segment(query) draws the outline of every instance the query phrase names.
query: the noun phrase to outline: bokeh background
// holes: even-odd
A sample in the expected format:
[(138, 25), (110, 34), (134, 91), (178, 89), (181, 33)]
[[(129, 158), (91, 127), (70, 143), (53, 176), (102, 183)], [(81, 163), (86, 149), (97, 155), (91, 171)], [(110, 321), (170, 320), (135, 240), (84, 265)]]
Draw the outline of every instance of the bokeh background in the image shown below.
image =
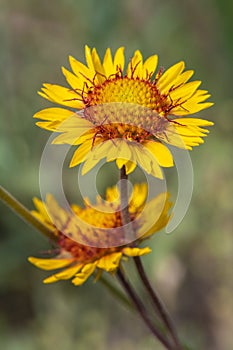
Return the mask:
[[(233, 108), (232, 91), (233, 29), (232, 23), (233, 3), (227, 0), (117, 0), (59, 0), (55, 1), (39, 0), (0, 0), (0, 180), (3, 185), (27, 206), (32, 209), (32, 197), (39, 194), (39, 180), (38, 171), (41, 154), (50, 133), (35, 127), (32, 116), (36, 111), (51, 105), (36, 94), (43, 82), (65, 83), (59, 68), (63, 65), (68, 66), (68, 54), (84, 61), (84, 45), (95, 46), (102, 56), (107, 46), (115, 49), (123, 44), (126, 48), (126, 57), (130, 57), (135, 49), (140, 49), (145, 57), (155, 53), (159, 54), (161, 65), (168, 67), (179, 60), (185, 60), (187, 67), (196, 70), (195, 78), (204, 81), (202, 86), (211, 92), (215, 106), (199, 114), (214, 121), (215, 125), (205, 143), (191, 152), (195, 178), (193, 198), (187, 214), (183, 221), (172, 235), (158, 234), (150, 241), (154, 253), (144, 259), (147, 270), (175, 319), (181, 337), (192, 349), (223, 350), (233, 349), (232, 329), (233, 324), (232, 311), (232, 213), (232, 120)], [(45, 286), (41, 282), (47, 273), (34, 268), (26, 261), (28, 256), (50, 248), (47, 240), (28, 226), (0, 202), (0, 348), (6, 350), (37, 350), (110, 349), (148, 349), (163, 349), (150, 335), (140, 320), (113, 299), (98, 283), (94, 285), (91, 280), (79, 289), (68, 282)], [(99, 183), (101, 191), (116, 180), (108, 174), (113, 169), (106, 169), (106, 176)], [(67, 191), (73, 194), (73, 183), (67, 183)]]

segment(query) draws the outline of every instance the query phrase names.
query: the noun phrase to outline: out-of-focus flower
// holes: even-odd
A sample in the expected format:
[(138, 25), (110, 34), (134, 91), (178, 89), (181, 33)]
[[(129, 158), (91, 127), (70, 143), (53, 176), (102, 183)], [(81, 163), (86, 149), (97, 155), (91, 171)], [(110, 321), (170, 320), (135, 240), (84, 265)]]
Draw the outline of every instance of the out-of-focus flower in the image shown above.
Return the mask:
[(198, 89), (202, 81), (194, 81), (188, 82), (194, 72), (193, 70), (184, 71), (185, 65), (183, 61), (177, 63), (164, 72), (161, 68), (155, 75), (158, 59), (157, 55), (152, 56), (144, 61), (141, 52), (137, 50), (130, 61), (124, 74), (125, 59), (124, 54), (124, 48), (120, 47), (112, 58), (111, 50), (107, 49), (102, 63), (95, 48), (91, 50), (86, 46), (86, 66), (70, 56), (70, 63), (73, 73), (64, 68), (61, 68), (71, 89), (53, 84), (44, 84), (40, 95), (52, 102), (71, 108), (72, 109), (56, 108), (48, 108), (36, 113), (34, 117), (43, 120), (36, 123), (42, 128), (61, 133), (53, 142), (57, 144), (67, 143), (73, 145), (79, 145), (73, 156), (70, 165), (72, 167), (84, 162), (83, 173), (88, 171), (97, 164), (100, 159), (105, 158), (107, 162), (116, 160), (117, 165), (120, 169), (125, 164), (127, 174), (133, 171), (138, 163), (146, 172), (159, 178), (163, 177), (161, 167), (169, 167), (173, 165), (173, 158), (165, 143), (189, 150), (204, 142), (203, 138), (209, 132), (204, 127), (214, 124), (206, 120), (185, 117), (212, 106), (212, 102), (205, 102), (210, 96), (207, 91)]
[(96, 272), (98, 277), (102, 271), (114, 273), (119, 266), (122, 259), (126, 260), (130, 256), (139, 256), (147, 254), (152, 250), (148, 247), (137, 247), (141, 242), (162, 228), (168, 223), (170, 215), (168, 213), (171, 206), (167, 193), (162, 193), (155, 198), (147, 202), (147, 184), (135, 184), (131, 195), (128, 208), (130, 216), (132, 227), (135, 233), (135, 241), (128, 245), (123, 245), (124, 239), (124, 228), (122, 224), (119, 192), (117, 187), (107, 188), (105, 201), (99, 195), (95, 205), (91, 206), (88, 200), (85, 200), (85, 207), (82, 208), (76, 205), (72, 205), (72, 211), (66, 210), (60, 207), (52, 195), (47, 195), (46, 204), (34, 197), (34, 203), (37, 210), (32, 211), (33, 214), (53, 231), (56, 244), (56, 256), (51, 258), (43, 258), (29, 257), (30, 262), (41, 269), (48, 270), (63, 269), (44, 280), (45, 283), (51, 283), (60, 280), (66, 280), (72, 278), (72, 282), (76, 285), (81, 285), (87, 280), (89, 276)]

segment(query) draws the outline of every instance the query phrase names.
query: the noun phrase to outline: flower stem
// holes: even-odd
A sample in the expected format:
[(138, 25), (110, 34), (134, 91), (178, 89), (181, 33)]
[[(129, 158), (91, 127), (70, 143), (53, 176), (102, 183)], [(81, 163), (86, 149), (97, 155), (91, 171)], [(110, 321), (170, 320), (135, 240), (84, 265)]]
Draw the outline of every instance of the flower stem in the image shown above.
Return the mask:
[(101, 276), (98, 281), (101, 282), (102, 285), (117, 299), (129, 309), (129, 310), (134, 311), (135, 311), (132, 304), (126, 296), (117, 288), (111, 283), (102, 275)]
[(160, 331), (156, 329), (148, 316), (145, 308), (141, 301), (126, 278), (125, 278), (124, 274), (121, 269), (122, 268), (119, 268), (117, 274), (119, 280), (124, 289), (134, 304), (140, 315), (144, 321), (147, 326), (157, 339), (164, 345), (166, 349), (170, 350), (174, 349), (167, 339), (164, 336)]
[[(173, 349), (172, 345), (168, 341), (164, 336), (153, 324), (148, 316), (147, 312), (143, 304), (125, 277), (120, 268), (118, 271), (118, 277), (123, 287), (130, 298), (134, 304), (140, 315), (148, 327), (151, 331), (163, 344), (167, 349)], [(125, 235), (126, 239), (131, 238), (130, 242), (135, 239), (135, 233), (132, 226), (129, 210), (128, 197), (128, 192), (127, 181), (128, 177), (126, 173), (126, 169), (124, 165), (120, 171), (120, 195), (121, 211), (121, 215), (123, 227), (125, 231)]]
[(56, 239), (52, 231), (41, 222), (35, 218), (29, 210), (12, 195), (6, 190), (1, 186), (0, 187), (0, 200), (11, 209), (18, 215), (26, 222), (39, 231), (51, 239)]
[(134, 230), (133, 230), (129, 211), (128, 196), (128, 183), (127, 185), (128, 176), (126, 173), (126, 169), (124, 165), (120, 170), (120, 199), (121, 213), (122, 225), (124, 230), (125, 238), (125, 242), (126, 244), (131, 242), (134, 241), (135, 237)]
[(174, 348), (177, 350), (182, 350), (182, 347), (179, 341), (177, 333), (171, 318), (162, 301), (155, 291), (154, 291), (146, 274), (141, 260), (140, 257), (134, 257), (135, 264), (140, 277), (150, 297), (166, 327), (167, 327), (176, 347)]

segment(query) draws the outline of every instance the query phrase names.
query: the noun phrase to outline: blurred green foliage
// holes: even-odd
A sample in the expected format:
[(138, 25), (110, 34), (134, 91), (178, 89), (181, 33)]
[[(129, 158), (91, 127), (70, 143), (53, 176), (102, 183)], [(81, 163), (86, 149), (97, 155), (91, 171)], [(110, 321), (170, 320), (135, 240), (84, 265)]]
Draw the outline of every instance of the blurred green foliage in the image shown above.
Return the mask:
[[(233, 110), (232, 89), (233, 30), (232, 21), (233, 3), (226, 0), (189, 0), (185, 1), (159, 0), (108, 0), (59, 0), (51, 2), (44, 0), (0, 0), (0, 65), (1, 75), (0, 98), (0, 169), (1, 183), (27, 206), (32, 209), (31, 197), (39, 194), (38, 170), (42, 151), (49, 135), (35, 126), (32, 116), (36, 111), (50, 105), (36, 94), (43, 82), (65, 84), (59, 66), (68, 66), (67, 56), (71, 54), (84, 61), (84, 45), (95, 46), (102, 56), (107, 46), (115, 50), (118, 46), (125, 45), (128, 59), (137, 47), (147, 56), (158, 52), (161, 65), (167, 67), (179, 60), (185, 60), (187, 67), (196, 70), (195, 78), (204, 81), (202, 86), (211, 92), (215, 106), (199, 114), (215, 122), (206, 143), (191, 152), (195, 176), (194, 195), (188, 213), (182, 223), (170, 237), (162, 233), (152, 239), (153, 254), (144, 259), (149, 273), (175, 318), (181, 337), (195, 349), (227, 350), (233, 347), (231, 336), (232, 320), (231, 268), (232, 264), (232, 139), (232, 114)], [(115, 302), (99, 284), (93, 285), (92, 281), (77, 289), (67, 282), (46, 286), (40, 282), (47, 274), (35, 269), (26, 262), (27, 257), (49, 248), (48, 243), (0, 203), (0, 348), (6, 350), (46, 350), (54, 348), (63, 350), (84, 349), (162, 349), (149, 335), (140, 321)], [(102, 193), (107, 184), (111, 185), (118, 179), (108, 175), (113, 170), (109, 168), (99, 185)], [(67, 191), (72, 195), (74, 187), (66, 180)]]

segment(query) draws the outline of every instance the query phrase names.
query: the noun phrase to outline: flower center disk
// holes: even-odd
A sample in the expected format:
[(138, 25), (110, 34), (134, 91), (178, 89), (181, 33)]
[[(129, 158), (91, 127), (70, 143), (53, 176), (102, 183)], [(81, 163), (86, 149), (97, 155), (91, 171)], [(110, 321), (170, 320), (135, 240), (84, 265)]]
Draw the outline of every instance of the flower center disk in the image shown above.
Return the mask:
[(123, 102), (137, 104), (144, 106), (153, 110), (157, 110), (157, 112), (163, 111), (163, 107), (167, 106), (166, 96), (161, 95), (158, 91), (156, 85), (148, 81), (144, 80), (136, 79), (125, 77), (117, 77), (114, 79), (108, 79), (102, 84), (93, 87), (93, 90), (89, 94), (89, 105), (95, 105), (114, 102)]

